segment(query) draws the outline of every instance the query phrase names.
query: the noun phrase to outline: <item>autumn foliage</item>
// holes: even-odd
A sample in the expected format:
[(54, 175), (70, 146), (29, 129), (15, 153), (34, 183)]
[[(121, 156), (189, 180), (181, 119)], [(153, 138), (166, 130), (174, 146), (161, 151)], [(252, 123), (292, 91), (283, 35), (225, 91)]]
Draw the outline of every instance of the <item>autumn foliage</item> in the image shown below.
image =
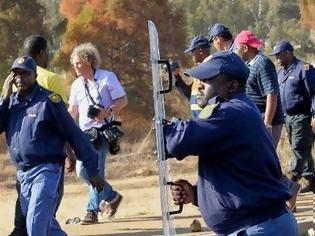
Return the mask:
[(313, 0), (300, 0), (301, 21), (306, 27), (311, 29), (315, 30), (315, 14), (314, 16), (315, 8), (315, 1)]
[(169, 0), (126, 0), (122, 1), (118, 0), (72, 0), (74, 1), (61, 0), (60, 7), (60, 12), (67, 20), (67, 27), (65, 32), (62, 37), (62, 47), (57, 56), (54, 63), (61, 68), (68, 70), (70, 69), (69, 58), (74, 47), (79, 44), (85, 42), (91, 42), (95, 44), (99, 50), (102, 58), (101, 67), (114, 71), (118, 76), (127, 91), (129, 102), (128, 108), (131, 114), (138, 114), (138, 117), (142, 116), (152, 117), (152, 112), (153, 104), (152, 99), (151, 80), (149, 48), (149, 40), (147, 26), (147, 20), (153, 20), (158, 28), (160, 40), (160, 47), (161, 57), (168, 58), (175, 56), (184, 58), (183, 52), (186, 46), (186, 36), (183, 25), (184, 25), (183, 16), (181, 12), (171, 7)]

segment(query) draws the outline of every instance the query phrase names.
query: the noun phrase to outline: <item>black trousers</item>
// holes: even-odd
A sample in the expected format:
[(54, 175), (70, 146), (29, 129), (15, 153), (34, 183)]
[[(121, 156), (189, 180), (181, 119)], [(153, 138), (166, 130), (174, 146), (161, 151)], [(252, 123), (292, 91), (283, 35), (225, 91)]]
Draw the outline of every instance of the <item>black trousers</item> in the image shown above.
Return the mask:
[(310, 125), (311, 121), (311, 114), (299, 114), (294, 116), (286, 115), (285, 118), (286, 126), (288, 137), (292, 152), (291, 166), (291, 170), (292, 176), (297, 178), (304, 177), (309, 177), (314, 175), (314, 161), (312, 155), (313, 133)]

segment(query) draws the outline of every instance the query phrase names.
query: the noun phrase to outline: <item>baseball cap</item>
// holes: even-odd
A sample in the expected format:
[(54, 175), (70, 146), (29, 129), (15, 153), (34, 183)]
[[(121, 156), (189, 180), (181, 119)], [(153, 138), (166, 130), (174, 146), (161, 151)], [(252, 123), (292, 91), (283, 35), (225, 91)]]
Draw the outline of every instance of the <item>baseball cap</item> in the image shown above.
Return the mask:
[(247, 66), (244, 62), (238, 55), (233, 52), (229, 51), (220, 51), (213, 54), (211, 59), (209, 61), (202, 63), (184, 73), (189, 76), (194, 77), (200, 80), (207, 80), (212, 78), (220, 74), (225, 74), (233, 77), (236, 79), (246, 81), (249, 75), (249, 70)]
[(217, 23), (215, 24), (210, 28), (209, 33), (209, 38), (210, 40), (214, 37), (223, 33), (230, 32), (228, 28), (221, 23)]
[(263, 41), (257, 38), (252, 32), (247, 30), (243, 30), (237, 35), (234, 41), (235, 44), (237, 45), (241, 44), (245, 44), (253, 48), (260, 48), (264, 45)]
[(184, 51), (185, 53), (193, 51), (194, 49), (201, 48), (210, 48), (211, 46), (207, 38), (202, 36), (195, 36), (192, 40), (189, 47)]
[(18, 68), (21, 69), (31, 72), (35, 72), (36, 74), (36, 63), (32, 57), (28, 56), (21, 56), (23, 57), (18, 57), (13, 63), (11, 67), (11, 70)]
[(279, 41), (278, 41), (274, 47), (272, 53), (271, 52), (270, 56), (273, 56), (283, 51), (293, 51), (294, 49), (292, 45), (287, 41), (283, 40)]

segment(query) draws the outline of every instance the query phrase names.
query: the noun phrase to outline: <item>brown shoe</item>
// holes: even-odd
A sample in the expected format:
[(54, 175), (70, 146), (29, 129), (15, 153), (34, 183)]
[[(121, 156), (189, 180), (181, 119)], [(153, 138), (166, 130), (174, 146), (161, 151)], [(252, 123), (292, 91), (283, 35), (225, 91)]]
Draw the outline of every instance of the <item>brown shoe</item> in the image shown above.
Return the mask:
[(115, 215), (120, 204), (123, 198), (118, 192), (114, 199), (108, 202), (103, 200), (101, 202), (99, 206), (100, 210), (101, 210), (101, 214), (105, 213), (108, 214), (108, 219), (112, 219)]
[(98, 217), (97, 212), (87, 212), (87, 213), (83, 219), (82, 219), (80, 223), (83, 225), (90, 224), (94, 224), (98, 223)]
[(296, 212), (296, 203), (298, 195), (299, 194), (301, 189), (301, 185), (299, 183), (292, 181), (289, 185), (289, 189), (292, 194), (292, 196), (287, 202), (288, 207), (294, 212)]

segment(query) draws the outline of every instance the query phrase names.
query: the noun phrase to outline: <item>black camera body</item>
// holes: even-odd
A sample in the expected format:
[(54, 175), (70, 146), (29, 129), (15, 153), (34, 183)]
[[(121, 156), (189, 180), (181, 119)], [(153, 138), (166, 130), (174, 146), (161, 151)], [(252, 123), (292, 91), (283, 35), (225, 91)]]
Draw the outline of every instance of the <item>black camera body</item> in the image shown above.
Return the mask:
[(90, 105), (87, 112), (87, 116), (88, 118), (93, 119), (97, 117), (100, 113), (100, 108), (99, 110), (98, 106), (101, 107), (98, 105)]
[(109, 144), (109, 152), (113, 155), (117, 155), (120, 150), (120, 140), (124, 134), (122, 130), (118, 127), (121, 126), (121, 122), (115, 121), (113, 121), (109, 123), (100, 128), (101, 131), (104, 137)]

